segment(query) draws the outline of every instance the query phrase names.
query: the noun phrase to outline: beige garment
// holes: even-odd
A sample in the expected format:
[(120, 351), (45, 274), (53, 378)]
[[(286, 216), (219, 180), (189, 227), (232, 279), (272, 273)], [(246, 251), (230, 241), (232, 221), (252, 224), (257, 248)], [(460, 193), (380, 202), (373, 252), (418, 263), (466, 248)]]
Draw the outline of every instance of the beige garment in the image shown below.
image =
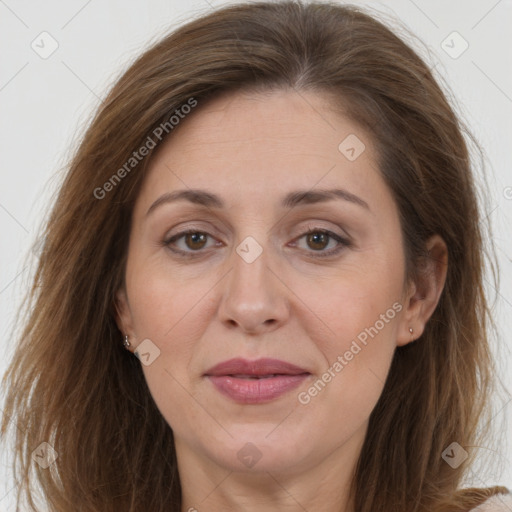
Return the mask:
[(477, 507), (471, 510), (470, 512), (512, 512), (512, 494), (501, 494), (495, 495), (491, 497), (483, 503)]

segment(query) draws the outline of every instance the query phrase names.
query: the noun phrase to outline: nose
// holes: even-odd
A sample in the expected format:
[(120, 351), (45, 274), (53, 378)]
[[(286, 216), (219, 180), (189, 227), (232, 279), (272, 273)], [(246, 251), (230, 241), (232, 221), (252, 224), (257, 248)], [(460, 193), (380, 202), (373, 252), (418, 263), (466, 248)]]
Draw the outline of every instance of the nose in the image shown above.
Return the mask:
[(288, 289), (278, 277), (278, 272), (273, 270), (267, 250), (263, 251), (254, 261), (244, 259), (238, 252), (233, 251), (232, 258), (233, 265), (231, 270), (223, 281), (224, 287), (218, 312), (220, 319), (228, 328), (232, 329), (237, 327), (246, 333), (258, 334), (273, 331), (286, 322), (289, 314), (289, 301), (287, 297)]

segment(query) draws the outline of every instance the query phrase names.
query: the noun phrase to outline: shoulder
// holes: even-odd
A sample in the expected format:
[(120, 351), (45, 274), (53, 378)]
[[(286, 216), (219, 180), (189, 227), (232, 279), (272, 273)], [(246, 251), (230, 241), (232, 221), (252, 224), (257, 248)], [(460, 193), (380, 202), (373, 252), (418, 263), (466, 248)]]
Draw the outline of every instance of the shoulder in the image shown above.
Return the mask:
[(512, 509), (512, 494), (508, 493), (504, 494), (496, 494), (492, 496), (482, 503), (477, 507), (470, 510), (470, 512), (510, 512)]

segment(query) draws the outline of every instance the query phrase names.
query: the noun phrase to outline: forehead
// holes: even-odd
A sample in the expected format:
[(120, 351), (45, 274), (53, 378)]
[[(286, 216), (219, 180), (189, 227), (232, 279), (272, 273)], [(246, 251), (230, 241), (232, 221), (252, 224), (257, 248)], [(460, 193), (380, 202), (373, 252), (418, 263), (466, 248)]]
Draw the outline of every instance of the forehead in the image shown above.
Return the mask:
[(212, 152), (216, 156), (221, 156), (227, 148), (230, 153), (236, 152), (237, 148), (250, 150), (254, 153), (263, 149), (267, 152), (283, 152), (287, 149), (287, 159), (319, 146), (318, 156), (322, 155), (322, 150), (328, 145), (335, 149), (343, 137), (357, 130), (361, 138), (369, 139), (355, 123), (335, 113), (334, 106), (325, 95), (308, 91), (298, 92), (292, 89), (261, 92), (242, 91), (225, 93), (203, 105), (199, 104), (167, 142), (166, 148), (170, 151), (179, 146), (179, 150), (190, 155)]
[(205, 188), (216, 191), (223, 195), (236, 192), (233, 201), (253, 198), (260, 202), (277, 194), (281, 197), (291, 189), (329, 188), (343, 186), (355, 194), (368, 196), (368, 189), (385, 187), (377, 168), (373, 145), (368, 134), (354, 122), (340, 114), (326, 97), (313, 92), (299, 92), (291, 89), (260, 93), (244, 91), (226, 93), (197, 107), (163, 143), (150, 165), (141, 194), (142, 200), (178, 188)]

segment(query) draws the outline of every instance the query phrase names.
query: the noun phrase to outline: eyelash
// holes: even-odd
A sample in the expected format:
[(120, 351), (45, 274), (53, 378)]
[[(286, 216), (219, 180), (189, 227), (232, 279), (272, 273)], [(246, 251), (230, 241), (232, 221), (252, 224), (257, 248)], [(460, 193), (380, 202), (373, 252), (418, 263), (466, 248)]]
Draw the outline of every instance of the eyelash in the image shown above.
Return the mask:
[[(295, 239), (297, 241), (311, 234), (324, 234), (329, 236), (329, 238), (338, 242), (338, 246), (328, 251), (318, 250), (320, 251), (306, 251), (308, 252), (317, 253), (312, 257), (319, 258), (325, 258), (335, 256), (345, 248), (350, 248), (352, 245), (348, 239), (342, 237), (331, 231), (323, 229), (310, 228), (310, 229)], [(173, 252), (185, 258), (192, 258), (201, 256), (204, 251), (201, 249), (194, 251), (184, 251), (180, 249), (172, 248), (171, 245), (178, 240), (189, 234), (203, 234), (212, 237), (209, 233), (195, 229), (190, 229), (176, 234), (161, 243)]]

